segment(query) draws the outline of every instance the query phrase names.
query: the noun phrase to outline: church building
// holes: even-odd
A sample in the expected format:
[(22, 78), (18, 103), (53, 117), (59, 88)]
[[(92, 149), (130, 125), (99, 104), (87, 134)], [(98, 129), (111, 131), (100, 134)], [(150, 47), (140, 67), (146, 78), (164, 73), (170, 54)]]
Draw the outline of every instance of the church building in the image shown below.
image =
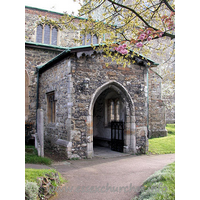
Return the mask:
[[(42, 108), (44, 115), (44, 148), (49, 149), (59, 154), (63, 154), (68, 158), (92, 158), (94, 155), (94, 146), (103, 146), (119, 152), (144, 153), (148, 150), (148, 138), (166, 136), (167, 132), (165, 128), (165, 106), (161, 98), (161, 77), (151, 69), (156, 68), (158, 64), (142, 55), (132, 57), (130, 55), (129, 59), (133, 59), (136, 63), (128, 65), (124, 68), (122, 64), (118, 64), (108, 57), (104, 57), (102, 52), (92, 49), (91, 44), (97, 47), (106, 38), (99, 38), (95, 35), (87, 35), (83, 37), (81, 44), (74, 42), (73, 38), (80, 39), (80, 31), (76, 31), (63, 29), (62, 31), (50, 24), (40, 24), (39, 15), (45, 16), (49, 19), (57, 20), (64, 14), (51, 11), (25, 6), (25, 33), (26, 37), (25, 46), (25, 121), (33, 123), (33, 132), (36, 133), (37, 121), (37, 110)], [(78, 24), (79, 18), (74, 22)]]

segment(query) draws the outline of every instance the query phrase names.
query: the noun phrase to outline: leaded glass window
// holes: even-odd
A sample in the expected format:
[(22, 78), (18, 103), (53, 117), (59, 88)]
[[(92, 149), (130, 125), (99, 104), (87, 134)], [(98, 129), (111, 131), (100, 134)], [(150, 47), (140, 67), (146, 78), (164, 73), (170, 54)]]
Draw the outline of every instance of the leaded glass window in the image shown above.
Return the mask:
[(53, 27), (52, 32), (51, 44), (53, 45), (57, 45), (57, 35), (58, 31), (57, 28)]
[(44, 44), (50, 44), (50, 26), (49, 25), (45, 25), (44, 28)]
[(36, 38), (36, 42), (38, 43), (42, 43), (43, 31), (43, 26), (42, 25), (38, 25), (37, 27)]

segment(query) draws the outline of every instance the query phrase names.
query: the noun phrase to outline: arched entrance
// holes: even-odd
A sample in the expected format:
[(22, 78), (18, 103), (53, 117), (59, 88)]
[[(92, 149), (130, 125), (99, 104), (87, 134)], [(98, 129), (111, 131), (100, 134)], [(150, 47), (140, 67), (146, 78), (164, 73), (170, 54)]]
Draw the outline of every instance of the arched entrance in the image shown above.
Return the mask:
[(89, 110), (89, 114), (87, 118), (87, 131), (88, 129), (87, 136), (87, 157), (90, 158), (93, 156), (93, 145), (98, 142), (103, 146), (108, 146), (111, 139), (111, 121), (120, 121), (124, 122), (124, 138), (123, 136), (124, 144), (123, 142), (124, 147), (123, 152), (131, 152), (135, 153), (136, 142), (135, 133), (135, 114), (133, 101), (130, 95), (126, 89), (123, 85), (115, 81), (109, 81), (97, 89), (93, 95), (91, 99)]

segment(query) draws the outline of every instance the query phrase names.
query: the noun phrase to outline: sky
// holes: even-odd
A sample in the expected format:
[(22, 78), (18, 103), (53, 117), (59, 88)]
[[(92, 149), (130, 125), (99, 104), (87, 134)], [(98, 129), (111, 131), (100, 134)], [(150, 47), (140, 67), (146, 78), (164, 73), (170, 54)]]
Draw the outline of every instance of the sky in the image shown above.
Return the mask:
[(45, 9), (49, 10), (63, 13), (63, 12), (67, 11), (68, 14), (72, 14), (73, 11), (75, 15), (79, 12), (77, 12), (80, 7), (78, 3), (79, 2), (75, 2), (72, 0), (25, 0), (25, 6), (30, 6)]

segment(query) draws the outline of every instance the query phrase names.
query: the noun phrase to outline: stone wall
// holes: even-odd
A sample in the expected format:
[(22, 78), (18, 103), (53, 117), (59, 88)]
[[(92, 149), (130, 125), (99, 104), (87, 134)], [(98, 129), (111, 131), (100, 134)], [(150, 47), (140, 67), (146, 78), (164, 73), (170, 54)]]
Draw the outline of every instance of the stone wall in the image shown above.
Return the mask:
[[(175, 123), (175, 84), (173, 83), (175, 74), (175, 56), (170, 54), (173, 52), (174, 47), (170, 38), (164, 37), (165, 38), (160, 38), (156, 40), (150, 41), (153, 46), (149, 52), (149, 54), (145, 56), (153, 60), (154, 62), (159, 63), (159, 66), (154, 70), (158, 73), (163, 77), (162, 82), (162, 92), (161, 90), (162, 95), (162, 99), (164, 102), (166, 106), (165, 105), (166, 119), (167, 123)], [(101, 6), (93, 11), (92, 17), (96, 20), (102, 20), (103, 18), (103, 13), (105, 13), (105, 9)], [(122, 2), (125, 5), (133, 4), (135, 2), (132, 0), (127, 0)], [(165, 50), (161, 49), (162, 50), (157, 50), (158, 45), (159, 46), (166, 46)], [(115, 25), (118, 25), (119, 21), (115, 20)], [(111, 4), (110, 2), (106, 2), (107, 6)], [(121, 3), (121, 0), (117, 1)]]
[(26, 84), (28, 84), (26, 93), (28, 96), (29, 97), (26, 96), (27, 102), (27, 106), (29, 109), (28, 116), (27, 114), (26, 120), (34, 123), (34, 131), (35, 133), (36, 113), (36, 103), (37, 85), (37, 81), (36, 66), (41, 65), (45, 63), (53, 58), (61, 52), (53, 51), (51, 51), (43, 49), (39, 49), (26, 47), (25, 52), (25, 70), (27, 74), (28, 82), (26, 79)]
[[(66, 147), (57, 143), (58, 139), (66, 141), (70, 141), (70, 127), (74, 125), (71, 122), (71, 109), (70, 111), (71, 94), (70, 90), (71, 86), (71, 79), (70, 62), (67, 60), (58, 63), (53, 67), (41, 74), (39, 80), (39, 88), (40, 86), (39, 95), (39, 107), (43, 109), (45, 114), (44, 115), (44, 130), (45, 134), (44, 138), (45, 142), (45, 148), (61, 154), (67, 154)], [(47, 112), (47, 103), (46, 94), (53, 91), (55, 92), (55, 112), (56, 114), (55, 119), (55, 123), (48, 123)]]
[[(82, 82), (85, 78), (89, 79), (89, 86), (87, 90), (83, 94), (77, 87), (74, 97), (76, 99), (76, 103), (74, 105), (74, 114), (79, 113), (79, 103), (84, 104), (84, 107), (87, 108), (90, 102), (91, 97), (100, 86), (111, 80), (114, 80), (121, 84), (126, 88), (130, 95), (134, 103), (135, 111), (136, 133), (136, 135), (141, 127), (146, 127), (146, 109), (145, 105), (146, 99), (144, 89), (146, 83), (144, 81), (144, 68), (136, 65), (126, 66), (128, 67), (124, 68), (120, 65), (111, 62), (108, 58), (104, 58), (101, 54), (97, 54), (90, 57), (88, 56), (84, 56), (80, 59), (76, 59), (71, 63), (74, 63), (72, 70), (75, 83)], [(85, 113), (83, 119), (85, 121), (88, 114), (88, 109), (85, 109)], [(105, 66), (105, 62), (110, 63), (108, 67)], [(79, 121), (79, 117), (75, 122)]]
[(165, 109), (165, 105), (162, 99), (161, 98), (161, 85), (162, 81), (160, 77), (154, 72), (151, 70), (149, 70), (149, 130), (150, 128), (149, 138), (156, 137), (162, 137), (167, 135), (167, 132), (165, 128), (166, 124)]
[[(112, 62), (107, 58), (105, 58), (100, 54), (95, 53), (90, 56), (83, 55), (78, 58), (74, 53), (71, 57), (63, 60), (56, 64), (51, 68), (47, 70), (40, 75), (40, 86), (39, 101), (40, 107), (44, 110), (45, 134), (45, 140), (53, 140), (48, 138), (54, 138), (54, 146), (58, 147), (55, 141), (61, 139), (71, 142), (72, 146), (67, 153), (69, 158), (76, 157), (86, 157), (87, 148), (87, 144), (89, 140), (87, 133), (87, 118), (89, 114), (89, 109), (92, 97), (96, 90), (104, 84), (112, 80), (117, 82), (122, 85), (129, 93), (134, 103), (135, 124), (135, 134), (137, 137), (136, 146), (140, 147), (146, 145), (147, 128), (146, 130), (147, 121), (146, 98), (144, 89), (146, 84), (144, 80), (144, 74), (145, 68), (137, 65), (132, 65), (125, 68)], [(47, 110), (46, 93), (50, 92), (55, 90), (56, 106), (56, 122), (52, 124), (48, 124), (47, 119)], [(88, 88), (84, 88), (83, 92), (80, 88), (81, 84), (86, 78), (89, 82)], [(105, 66), (105, 61), (110, 63), (108, 67)]]
[[(30, 8), (26, 7), (25, 12), (25, 33), (26, 41), (29, 42), (36, 42), (36, 32), (37, 24), (41, 22), (40, 21), (39, 15), (43, 17), (47, 16), (47, 20), (51, 20), (50, 19), (57, 21), (64, 15), (59, 13), (54, 12), (50, 12), (40, 9), (34, 8)], [(76, 31), (64, 28), (63, 26), (59, 27), (63, 29), (62, 31), (58, 30), (58, 46), (67, 47), (71, 47), (79, 45), (73, 41), (74, 38), (79, 39), (80, 37), (80, 31)], [(79, 20), (78, 19), (74, 20), (74, 22), (75, 27), (78, 24)]]
[[(153, 41), (155, 47), (151, 49), (151, 54), (147, 55), (146, 56), (151, 59), (160, 64), (159, 65), (159, 66), (154, 69), (162, 78), (161, 91), (161, 98), (165, 104), (166, 120), (167, 123), (175, 123), (175, 72), (175, 55), (172, 56), (171, 54), (173, 50), (174, 46), (173, 47), (171, 39), (164, 37), (166, 38), (160, 38), (157, 40)], [(155, 50), (158, 45), (160, 44), (164, 45), (169, 47), (163, 51)]]
[[(126, 127), (127, 131), (132, 125), (134, 129), (135, 145), (139, 153), (147, 149), (147, 84), (145, 79), (146, 73), (145, 67), (131, 64), (125, 68), (113, 62), (108, 58), (104, 58), (102, 54), (99, 54), (92, 51), (88, 52), (88, 51), (71, 54), (63, 60), (57, 63), (40, 75), (39, 90), (39, 108), (44, 109), (45, 135), (45, 147), (55, 150), (55, 152), (65, 154), (70, 158), (77, 157), (86, 157), (87, 147), (92, 138), (88, 135), (88, 129), (93, 129), (93, 125), (88, 128), (88, 123), (89, 108), (94, 94), (100, 87), (110, 81), (114, 81), (118, 83), (127, 91), (134, 105), (134, 115), (130, 116), (130, 108), (126, 98), (123, 104), (125, 112), (123, 119), (127, 121)], [(28, 120), (35, 123), (36, 115), (36, 107), (37, 81), (36, 66), (42, 65), (53, 58), (58, 55), (61, 51), (49, 45), (38, 48), (38, 46), (31, 47), (26, 45), (25, 58), (25, 69), (29, 79), (28, 84), (29, 105)], [(161, 83), (157, 74), (152, 72), (149, 77), (149, 114), (150, 118), (149, 122), (151, 134), (157, 137), (166, 134), (165, 129), (165, 118), (164, 114), (165, 110), (163, 102), (161, 99)], [(45, 16), (49, 19), (53, 19), (57, 20), (63, 15), (53, 12), (48, 12), (40, 9), (26, 8), (25, 21), (26, 37), (27, 41), (35, 42), (35, 26), (39, 20), (39, 15)], [(55, 123), (48, 123), (47, 116), (47, 100), (46, 93), (55, 91), (56, 109), (56, 116)], [(68, 47), (78, 45), (73, 42), (74, 37), (79, 37), (79, 32), (72, 32), (68, 30), (63, 30), (59, 35), (59, 45)], [(82, 90), (81, 85), (86, 80), (89, 82), (88, 87)], [(104, 131), (109, 132), (110, 129), (104, 127)], [(129, 143), (131, 139), (127, 139), (126, 137), (126, 143)], [(109, 63), (108, 68), (104, 63)], [(102, 111), (101, 116), (105, 115)], [(105, 120), (103, 118), (102, 125)], [(131, 125), (131, 119), (133, 122)], [(123, 99), (122, 95), (120, 98)]]

